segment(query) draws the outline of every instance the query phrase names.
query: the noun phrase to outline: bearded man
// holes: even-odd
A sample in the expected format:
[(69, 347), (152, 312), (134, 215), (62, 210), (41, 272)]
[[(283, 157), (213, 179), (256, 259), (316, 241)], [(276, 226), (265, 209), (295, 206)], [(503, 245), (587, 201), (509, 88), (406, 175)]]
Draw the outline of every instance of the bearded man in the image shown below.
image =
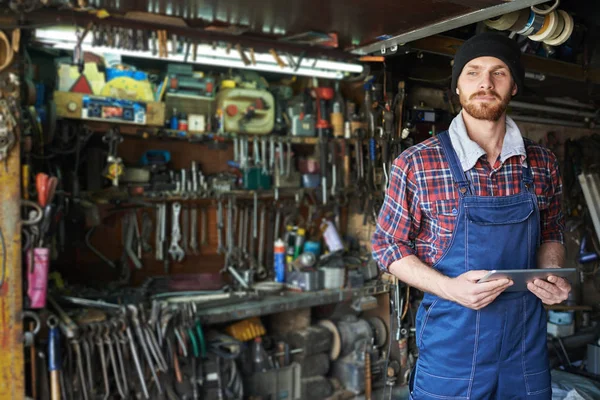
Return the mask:
[(566, 300), (571, 287), (567, 280), (554, 276), (528, 284), (527, 291), (505, 291), (513, 283), (507, 279), (477, 283), (490, 270), (545, 268), (560, 268), (564, 265), (563, 220), (561, 209), (562, 186), (556, 157), (547, 149), (523, 138), (516, 124), (506, 114), (507, 105), (512, 97), (523, 91), (524, 72), (520, 50), (516, 42), (501, 34), (485, 33), (473, 37), (464, 43), (455, 55), (452, 77), (452, 88), (459, 96), (463, 111), (452, 120), (449, 130), (407, 149), (394, 162), (390, 176), (390, 182), (372, 240), (373, 255), (381, 268), (425, 293), (416, 315), (416, 339), (420, 355), (411, 377), (411, 398), (415, 400), (466, 399), (551, 399), (551, 385), (546, 340), (546, 314), (542, 304), (556, 304)]

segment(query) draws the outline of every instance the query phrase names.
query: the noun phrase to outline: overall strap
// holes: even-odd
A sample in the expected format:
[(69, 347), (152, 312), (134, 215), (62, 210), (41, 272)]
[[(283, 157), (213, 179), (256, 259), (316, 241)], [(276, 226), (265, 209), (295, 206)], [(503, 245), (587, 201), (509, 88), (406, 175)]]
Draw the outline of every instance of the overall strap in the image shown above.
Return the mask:
[(522, 179), (521, 186), (522, 184), (521, 191), (529, 191), (533, 192), (533, 175), (531, 169), (530, 163), (530, 159), (527, 151), (528, 149), (526, 141), (524, 141), (525, 147), (525, 152), (527, 156), (526, 159), (526, 165), (522, 166)]
[(445, 131), (437, 135), (441, 143), (443, 151), (449, 164), (453, 179), (459, 190), (459, 193), (463, 196), (471, 193), (469, 181), (467, 179), (462, 168), (460, 161), (452, 145), (448, 131)]

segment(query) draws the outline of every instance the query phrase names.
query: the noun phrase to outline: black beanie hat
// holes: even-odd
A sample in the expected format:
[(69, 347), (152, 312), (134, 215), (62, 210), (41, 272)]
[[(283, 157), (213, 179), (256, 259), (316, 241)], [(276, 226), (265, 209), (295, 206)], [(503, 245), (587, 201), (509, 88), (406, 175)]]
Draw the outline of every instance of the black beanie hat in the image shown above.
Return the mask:
[(497, 33), (487, 32), (475, 36), (464, 42), (455, 55), (452, 71), (452, 79), (451, 88), (453, 93), (456, 93), (457, 84), (458, 78), (466, 64), (472, 60), (479, 57), (488, 56), (495, 57), (503, 61), (508, 67), (517, 86), (517, 94), (522, 93), (525, 72), (521, 60), (521, 54), (520, 49), (516, 41)]

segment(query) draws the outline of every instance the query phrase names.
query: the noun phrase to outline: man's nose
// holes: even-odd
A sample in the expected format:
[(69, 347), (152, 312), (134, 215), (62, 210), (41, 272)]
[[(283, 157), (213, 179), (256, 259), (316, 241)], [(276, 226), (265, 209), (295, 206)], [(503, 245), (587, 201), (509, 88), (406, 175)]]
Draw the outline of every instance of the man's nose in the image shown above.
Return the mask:
[(482, 78), (480, 84), (480, 89), (487, 90), (489, 90), (493, 89), (494, 85), (493, 84), (493, 80), (491, 74), (487, 73), (483, 73), (485, 74), (482, 74)]

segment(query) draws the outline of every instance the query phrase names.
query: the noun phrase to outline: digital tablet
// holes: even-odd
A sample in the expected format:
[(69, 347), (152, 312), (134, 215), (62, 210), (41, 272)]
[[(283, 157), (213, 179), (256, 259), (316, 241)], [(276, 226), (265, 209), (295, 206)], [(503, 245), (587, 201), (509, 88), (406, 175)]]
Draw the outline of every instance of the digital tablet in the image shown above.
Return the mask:
[(513, 280), (513, 285), (509, 287), (505, 290), (506, 292), (527, 291), (527, 283), (532, 282), (536, 279), (541, 279), (545, 280), (552, 275), (562, 277), (568, 277), (576, 273), (577, 269), (575, 268), (550, 268), (546, 269), (532, 269), (510, 270), (492, 270), (477, 282), (480, 283), (507, 278)]

